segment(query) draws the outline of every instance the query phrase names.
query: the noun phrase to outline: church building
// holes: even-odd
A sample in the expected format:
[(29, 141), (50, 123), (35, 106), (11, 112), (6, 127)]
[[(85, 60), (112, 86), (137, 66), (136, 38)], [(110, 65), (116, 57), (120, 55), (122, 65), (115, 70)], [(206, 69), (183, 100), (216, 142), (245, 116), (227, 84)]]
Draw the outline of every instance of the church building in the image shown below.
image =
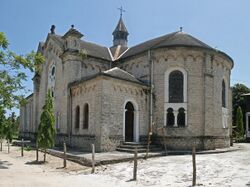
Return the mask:
[(113, 33), (113, 46), (107, 47), (86, 41), (82, 33), (73, 26), (63, 35), (58, 35), (55, 31), (55, 26), (53, 26), (45, 41), (39, 43), (38, 50), (45, 58), (45, 63), (41, 65), (42, 71), (35, 74), (33, 81), (34, 89), (32, 94), (27, 97), (27, 103), (21, 106), (20, 113), (20, 129), (22, 136), (34, 138), (37, 131), (47, 91), (51, 89), (54, 100), (54, 112), (56, 120), (56, 145), (66, 141), (68, 145), (81, 148), (87, 151), (91, 149), (91, 144), (95, 144), (97, 152), (111, 151), (124, 142), (147, 142), (148, 134), (152, 134), (153, 143), (162, 145), (166, 143), (168, 149), (189, 149), (195, 144), (198, 149), (211, 149), (229, 147), (232, 130), (232, 104), (230, 84), (230, 77), (234, 62), (230, 56), (223, 52), (213, 48), (192, 36), (180, 30), (144, 42), (132, 47), (128, 46), (128, 31), (121, 16)]

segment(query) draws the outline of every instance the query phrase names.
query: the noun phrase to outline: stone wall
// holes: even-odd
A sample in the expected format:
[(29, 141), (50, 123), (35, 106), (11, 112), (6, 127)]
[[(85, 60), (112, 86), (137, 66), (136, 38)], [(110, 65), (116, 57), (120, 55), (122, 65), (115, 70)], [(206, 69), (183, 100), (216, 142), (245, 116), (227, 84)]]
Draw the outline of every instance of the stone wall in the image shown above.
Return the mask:
[(230, 145), (230, 141), (229, 137), (208, 136), (189, 136), (191, 137), (183, 136), (176, 136), (168, 137), (162, 136), (158, 136), (154, 138), (154, 142), (158, 144), (164, 145), (164, 140), (166, 144), (168, 150), (192, 150), (192, 148), (195, 144), (196, 149), (201, 150), (213, 150), (213, 149), (229, 147)]
[[(171, 48), (163, 48), (150, 51), (154, 64), (154, 109), (154, 121), (156, 125), (156, 128), (163, 127), (166, 122), (164, 118), (164, 107), (166, 88), (165, 90), (166, 84), (164, 77), (166, 71), (171, 68), (183, 68), (187, 73), (187, 125), (184, 127), (178, 128), (167, 128), (166, 135), (170, 137), (215, 137), (210, 140), (202, 139), (204, 147), (219, 147), (228, 146), (229, 138), (231, 132), (232, 122), (231, 120), (232, 102), (230, 86), (230, 73), (232, 66), (232, 62), (226, 57), (218, 53), (196, 48), (175, 47)], [(145, 53), (132, 57), (123, 61), (119, 66), (129, 72), (134, 74), (138, 78), (147, 77), (149, 81), (149, 67), (148, 54), (146, 51)], [(222, 111), (222, 80), (225, 80), (227, 89), (226, 93), (227, 127), (223, 127), (222, 120), (223, 116)], [(176, 143), (172, 140), (174, 146), (178, 147)], [(222, 140), (220, 137), (227, 137)], [(209, 145), (214, 144), (214, 146)]]
[[(101, 134), (101, 144), (102, 150), (114, 150), (117, 145), (120, 144), (120, 141), (124, 141), (125, 131), (125, 105), (130, 101), (133, 105), (135, 110), (134, 115), (135, 120), (134, 121), (135, 141), (139, 141), (139, 135), (146, 135), (148, 131), (148, 98), (147, 91), (148, 93), (148, 88), (135, 83), (130, 82), (112, 78), (108, 77), (104, 77), (102, 81), (102, 99)], [(115, 136), (119, 138), (115, 140), (109, 136)]]
[(91, 57), (81, 58), (78, 52), (64, 52), (59, 43), (52, 38), (49, 35), (44, 46), (43, 54), (45, 57), (45, 62), (42, 66), (42, 71), (40, 79), (39, 89), (39, 93), (37, 97), (39, 101), (39, 106), (38, 111), (36, 115), (37, 120), (37, 124), (39, 124), (39, 117), (42, 111), (43, 106), (45, 101), (45, 97), (48, 89), (49, 77), (50, 75), (49, 68), (51, 64), (55, 64), (56, 73), (54, 83), (54, 91), (55, 105), (54, 107), (55, 111), (55, 115), (57, 119), (58, 126), (61, 133), (69, 133), (70, 116), (69, 115), (70, 112), (69, 107), (69, 92), (68, 87), (69, 83), (79, 80), (83, 77), (86, 77), (108, 69), (110, 66), (110, 62), (103, 60)]

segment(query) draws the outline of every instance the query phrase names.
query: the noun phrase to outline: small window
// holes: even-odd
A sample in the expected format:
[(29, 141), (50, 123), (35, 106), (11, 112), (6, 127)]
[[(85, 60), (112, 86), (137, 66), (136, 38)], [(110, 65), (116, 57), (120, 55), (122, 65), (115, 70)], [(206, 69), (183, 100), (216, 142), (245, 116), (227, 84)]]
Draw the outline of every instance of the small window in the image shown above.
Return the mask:
[(183, 90), (184, 92), (183, 86), (184, 80), (183, 75), (181, 71), (176, 70), (172, 72), (171, 72), (169, 76), (169, 102), (172, 103), (183, 103), (184, 101), (184, 97)]
[(88, 129), (89, 123), (89, 108), (88, 104), (86, 104), (84, 105), (83, 118), (83, 129)]
[(53, 66), (51, 71), (51, 75), (54, 76), (55, 74), (55, 66)]
[(167, 126), (172, 126), (173, 128), (175, 121), (175, 117), (173, 111), (173, 109), (172, 108), (168, 108), (167, 111)]
[(184, 108), (180, 108), (178, 111), (177, 122), (178, 126), (183, 127), (185, 126), (185, 109)]
[(223, 79), (222, 84), (222, 107), (226, 108), (226, 89), (225, 82)]
[(79, 129), (80, 117), (80, 108), (78, 105), (75, 110), (75, 128), (78, 129)]

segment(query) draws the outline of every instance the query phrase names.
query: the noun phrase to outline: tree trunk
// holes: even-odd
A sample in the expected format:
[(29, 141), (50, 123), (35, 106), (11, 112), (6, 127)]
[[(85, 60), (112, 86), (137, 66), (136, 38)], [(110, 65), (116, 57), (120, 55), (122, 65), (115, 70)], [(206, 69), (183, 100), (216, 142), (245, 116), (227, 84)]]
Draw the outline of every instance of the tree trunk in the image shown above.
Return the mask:
[(44, 164), (46, 161), (46, 149), (44, 149)]

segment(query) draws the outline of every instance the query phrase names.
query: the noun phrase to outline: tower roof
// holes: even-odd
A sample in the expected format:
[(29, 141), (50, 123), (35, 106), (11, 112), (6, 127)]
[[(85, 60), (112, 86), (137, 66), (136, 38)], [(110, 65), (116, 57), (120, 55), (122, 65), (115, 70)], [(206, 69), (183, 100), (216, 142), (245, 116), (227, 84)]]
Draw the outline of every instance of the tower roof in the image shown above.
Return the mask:
[(113, 30), (113, 35), (117, 32), (124, 32), (128, 34), (129, 34), (123, 21), (122, 16), (121, 16), (117, 25), (114, 31)]

